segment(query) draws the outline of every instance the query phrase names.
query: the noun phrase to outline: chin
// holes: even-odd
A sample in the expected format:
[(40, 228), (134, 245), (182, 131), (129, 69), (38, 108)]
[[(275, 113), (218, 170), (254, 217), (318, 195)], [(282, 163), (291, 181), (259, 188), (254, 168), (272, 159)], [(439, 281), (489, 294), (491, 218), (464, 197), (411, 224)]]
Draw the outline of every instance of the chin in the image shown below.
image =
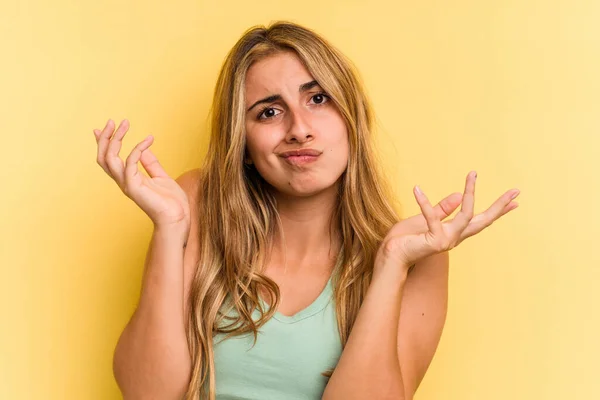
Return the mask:
[(274, 186), (274, 189), (281, 193), (289, 196), (302, 197), (310, 197), (318, 195), (324, 192), (336, 190), (336, 181), (329, 183), (318, 182), (304, 183), (300, 183), (288, 182), (288, 185), (280, 185)]

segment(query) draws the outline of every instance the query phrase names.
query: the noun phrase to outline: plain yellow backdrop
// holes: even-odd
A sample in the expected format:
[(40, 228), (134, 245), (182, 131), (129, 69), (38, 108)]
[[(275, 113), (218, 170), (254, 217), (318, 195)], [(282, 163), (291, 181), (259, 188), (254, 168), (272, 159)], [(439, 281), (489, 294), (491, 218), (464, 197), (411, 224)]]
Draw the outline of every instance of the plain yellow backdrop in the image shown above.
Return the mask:
[(463, 187), (468, 170), (477, 170), (476, 212), (482, 212), (507, 189), (520, 188), (519, 207), (485, 231), (451, 251), (449, 315), (437, 353), (416, 396), (417, 400), (600, 399), (600, 319), (599, 306), (600, 168), (600, 2), (594, 0), (518, 1), (288, 1), (157, 1), (49, 2), (37, 1), (3, 3), (0, 7), (1, 103), (0, 312), (0, 399), (120, 399), (110, 368), (114, 346), (137, 301), (144, 258), (152, 227), (149, 219), (96, 164), (96, 145), (92, 130), (103, 127), (108, 118), (131, 120), (131, 129), (124, 141), (123, 157), (148, 134), (156, 136), (152, 149), (173, 177), (200, 164), (207, 146), (207, 114), (216, 76), (225, 54), (248, 27), (281, 19), (302, 23), (322, 34), (352, 59), (362, 74), (378, 118), (377, 144), (406, 216), (419, 212), (411, 188), (418, 183), (433, 202)]

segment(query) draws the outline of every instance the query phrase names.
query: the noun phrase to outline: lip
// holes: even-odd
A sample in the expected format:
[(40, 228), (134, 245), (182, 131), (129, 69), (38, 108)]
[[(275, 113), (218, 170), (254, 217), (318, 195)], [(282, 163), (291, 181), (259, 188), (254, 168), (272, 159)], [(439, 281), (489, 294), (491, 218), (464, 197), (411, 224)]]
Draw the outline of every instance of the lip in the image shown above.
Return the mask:
[(305, 165), (315, 161), (318, 159), (322, 152), (314, 149), (297, 149), (280, 153), (280, 156), (284, 159), (286, 163), (296, 167)]
[(318, 156), (303, 155), (299, 156), (293, 156), (283, 157), (284, 161), (289, 164), (295, 166), (301, 166), (315, 161), (320, 157)]
[(280, 153), (280, 156), (284, 158), (294, 157), (307, 156), (318, 157), (321, 153), (320, 151), (313, 149), (307, 148), (309, 149), (302, 149), (292, 150)]

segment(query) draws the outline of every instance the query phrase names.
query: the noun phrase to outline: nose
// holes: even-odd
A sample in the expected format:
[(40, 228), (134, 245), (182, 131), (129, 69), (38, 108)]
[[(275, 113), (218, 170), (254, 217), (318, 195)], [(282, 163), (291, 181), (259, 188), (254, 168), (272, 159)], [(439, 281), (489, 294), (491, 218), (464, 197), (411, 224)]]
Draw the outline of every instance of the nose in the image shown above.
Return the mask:
[(291, 118), (291, 124), (286, 135), (286, 142), (297, 141), (302, 143), (308, 140), (313, 136), (312, 128), (310, 122), (310, 116), (305, 115), (305, 113), (310, 113), (310, 111), (299, 109), (301, 110), (290, 110)]

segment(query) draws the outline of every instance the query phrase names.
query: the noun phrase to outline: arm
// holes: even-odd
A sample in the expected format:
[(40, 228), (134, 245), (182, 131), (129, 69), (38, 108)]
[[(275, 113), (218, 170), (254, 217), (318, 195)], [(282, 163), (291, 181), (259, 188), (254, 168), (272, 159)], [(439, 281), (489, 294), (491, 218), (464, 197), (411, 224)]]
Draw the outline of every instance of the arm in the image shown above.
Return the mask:
[[(139, 303), (133, 315), (121, 335), (115, 349), (113, 364), (113, 372), (118, 385), (125, 399), (180, 399), (186, 391), (189, 381), (192, 367), (186, 335), (184, 316), (184, 299), (188, 290), (193, 264), (191, 253), (195, 243), (185, 246), (193, 231), (187, 225), (167, 227), (155, 227), (147, 254)], [(193, 176), (188, 173), (176, 180), (187, 193), (194, 187), (191, 185)], [(188, 193), (188, 198), (195, 199), (192, 193)], [(192, 222), (192, 228), (196, 225)]]
[(406, 273), (397, 268), (382, 271), (374, 275), (345, 347), (323, 395), (322, 400), (362, 400), (366, 399), (391, 400), (405, 400), (400, 364), (397, 354), (398, 323), (404, 286), (407, 278)]
[(114, 375), (125, 399), (179, 399), (186, 389), (191, 369), (191, 361), (184, 327), (183, 310), (183, 248), (184, 240), (179, 232), (159, 229), (154, 230), (147, 257), (139, 304), (120, 337), (115, 350), (113, 364)]
[(397, 353), (402, 367), (402, 374), (406, 399), (412, 399), (424, 376), (432, 360), (440, 340), (447, 315), (448, 293), (449, 257), (448, 251), (427, 257), (418, 263), (408, 275), (403, 294), (398, 331), (398, 349)]
[[(516, 208), (516, 203), (510, 202), (520, 193), (512, 189), (503, 195), (483, 213), (474, 216), (474, 187), (477, 174), (472, 171), (468, 174), (460, 212), (450, 221), (442, 222), (459, 204), (449, 196), (433, 208), (427, 197), (417, 185), (412, 189), (423, 214), (401, 221), (394, 225), (384, 240), (375, 261), (375, 268), (380, 255), (384, 257), (378, 272), (380, 277), (388, 275), (384, 282), (374, 277), (342, 355), (323, 396), (326, 400), (349, 399), (359, 399), (366, 395), (404, 400), (411, 400), (432, 359), (440, 339), (446, 316), (449, 260), (448, 252), (467, 238), (480, 232), (504, 214)], [(389, 335), (395, 331), (397, 347), (391, 348)], [(394, 320), (397, 326), (394, 330), (384, 321), (386, 317)], [(418, 260), (412, 274), (405, 267)], [(393, 352), (399, 363), (391, 362), (389, 353)], [(360, 357), (361, 345), (365, 353)], [(379, 375), (372, 371), (378, 367)], [(400, 301), (402, 317), (398, 310)], [(392, 291), (395, 284), (397, 292)], [(399, 374), (394, 382), (394, 375)]]
[(384, 270), (378, 277), (374, 277), (358, 315), (347, 344), (323, 396), (323, 400), (376, 398), (381, 399), (412, 400), (416, 391), (430, 364), (440, 339), (445, 320), (447, 307), (447, 290), (449, 257), (447, 251), (427, 257), (418, 263), (407, 275), (393, 271)]

